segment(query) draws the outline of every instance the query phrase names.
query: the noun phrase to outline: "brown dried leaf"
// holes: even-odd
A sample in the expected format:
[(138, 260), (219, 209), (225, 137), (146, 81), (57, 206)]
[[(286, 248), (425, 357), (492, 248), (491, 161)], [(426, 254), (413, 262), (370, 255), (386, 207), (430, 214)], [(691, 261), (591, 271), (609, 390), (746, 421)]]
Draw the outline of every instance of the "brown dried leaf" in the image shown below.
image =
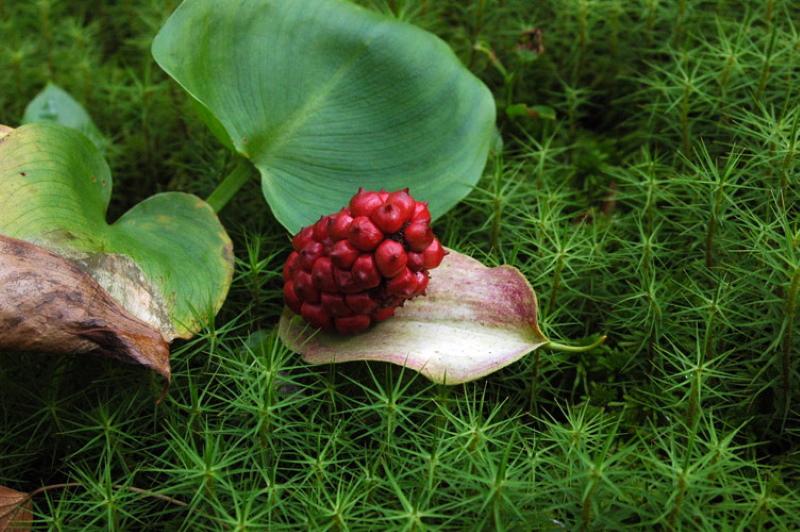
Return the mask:
[(32, 514), (30, 495), (0, 485), (0, 532), (26, 532), (31, 530), (31, 524), (33, 519)]
[(137, 363), (152, 368), (169, 380), (170, 374), (168, 343), (158, 330), (133, 316), (119, 304), (89, 275), (74, 262), (28, 242), (0, 235), (0, 349), (8, 350), (56, 353), (94, 353)]

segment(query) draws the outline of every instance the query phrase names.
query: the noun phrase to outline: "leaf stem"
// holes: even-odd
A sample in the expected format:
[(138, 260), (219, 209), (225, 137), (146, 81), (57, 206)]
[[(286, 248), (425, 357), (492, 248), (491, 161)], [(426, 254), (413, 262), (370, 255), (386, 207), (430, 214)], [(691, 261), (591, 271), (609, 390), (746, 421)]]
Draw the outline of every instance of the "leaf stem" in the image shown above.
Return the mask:
[(603, 344), (607, 338), (607, 335), (602, 335), (592, 343), (587, 345), (569, 345), (551, 341), (544, 345), (543, 347), (558, 351), (579, 353), (589, 351)]
[(216, 213), (219, 213), (236, 194), (241, 188), (245, 184), (250, 180), (252, 173), (252, 166), (250, 162), (240, 157), (235, 167), (216, 188), (206, 200)]
[[(148, 497), (158, 499), (182, 507), (186, 507), (187, 503), (168, 496), (153, 492), (152, 491), (132, 486), (113, 484), (112, 487), (118, 490), (125, 490)], [(17, 506), (20, 506), (40, 494), (56, 490), (75, 488), (83, 488), (83, 484), (76, 482), (68, 482), (64, 483), (54, 484), (40, 487), (29, 493), (25, 499)]]

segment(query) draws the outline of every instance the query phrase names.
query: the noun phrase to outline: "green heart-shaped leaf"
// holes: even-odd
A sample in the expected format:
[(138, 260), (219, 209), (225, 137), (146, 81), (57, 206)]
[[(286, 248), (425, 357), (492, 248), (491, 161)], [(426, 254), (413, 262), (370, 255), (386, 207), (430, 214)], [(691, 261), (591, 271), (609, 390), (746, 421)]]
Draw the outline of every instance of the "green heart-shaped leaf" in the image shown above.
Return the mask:
[(42, 122), (54, 122), (78, 130), (86, 136), (101, 150), (105, 149), (107, 142), (104, 136), (95, 125), (87, 111), (68, 93), (53, 83), (48, 83), (46, 87), (30, 101), (27, 106), (22, 120), (22, 124)]
[[(41, 273), (29, 272), (38, 260), (45, 270), (77, 270), (54, 292), (67, 304), (80, 302), (87, 308), (105, 298), (105, 294), (86, 297), (95, 282), (131, 316), (124, 316), (126, 323), (138, 320), (157, 330), (165, 341), (191, 337), (221, 307), (232, 279), (233, 261), (231, 242), (213, 211), (204, 201), (192, 195), (174, 192), (158, 194), (137, 205), (112, 224), (107, 223), (105, 217), (112, 186), (110, 170), (95, 146), (83, 134), (59, 125), (42, 123), (23, 126), (6, 134), (0, 141), (0, 234), (10, 238), (0, 242), (0, 268), (22, 268), (42, 282), (53, 281)], [(0, 290), (0, 315), (14, 310), (2, 306), (10, 301), (21, 301), (21, 286), (8, 282)], [(108, 321), (108, 316), (80, 318), (90, 332), (80, 331), (81, 338), (98, 336), (97, 323)], [(130, 325), (121, 343), (142, 335), (137, 326)], [(55, 265), (55, 257), (42, 250), (50, 250), (66, 261), (62, 266)], [(44, 289), (34, 283), (30, 297), (39, 297)], [(34, 244), (38, 251), (19, 244), (19, 240)], [(93, 280), (80, 279), (80, 271), (87, 273)], [(0, 331), (0, 345), (10, 343)], [(109, 302), (101, 307), (105, 313), (113, 303)], [(28, 316), (17, 316), (13, 321), (24, 320)], [(65, 310), (56, 312), (62, 317), (68, 315)]]
[(429, 202), (433, 216), (441, 215), (467, 195), (482, 173), (494, 132), (495, 105), (490, 91), (461, 64), (446, 44), (428, 32), (340, 0), (187, 0), (176, 10), (154, 40), (152, 52), (157, 62), (199, 102), (201, 114), (224, 143), (252, 161), (261, 173), (264, 194), (278, 220), (293, 233), (316, 220), (320, 214), (339, 210), (358, 187), (396, 189), (410, 187), (415, 197)]

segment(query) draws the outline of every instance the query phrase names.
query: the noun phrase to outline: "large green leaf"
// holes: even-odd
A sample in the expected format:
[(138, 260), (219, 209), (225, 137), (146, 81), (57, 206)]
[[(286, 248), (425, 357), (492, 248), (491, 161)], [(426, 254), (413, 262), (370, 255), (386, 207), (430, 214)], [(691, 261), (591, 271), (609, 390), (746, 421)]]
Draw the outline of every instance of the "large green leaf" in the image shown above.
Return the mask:
[(41, 122), (54, 122), (80, 131), (90, 139), (101, 151), (106, 147), (107, 141), (103, 135), (95, 125), (87, 111), (68, 93), (53, 83), (48, 83), (46, 87), (28, 103), (22, 120), (22, 124)]
[(377, 14), (341, 0), (186, 0), (168, 20), (152, 44), (155, 60), (199, 102), (207, 122), (224, 143), (252, 161), (261, 172), (264, 193), (277, 219), (293, 232), (344, 205), (358, 187), (396, 189), (409, 187), (416, 198), (429, 201), (433, 216), (441, 215), (466, 195), (482, 174), (494, 132), (494, 102), (490, 91), (462, 65), (444, 41), (418, 28)]
[[(41, 123), (22, 126), (0, 138), (0, 235), (28, 242), (55, 253), (88, 274), (135, 318), (154, 327), (167, 342), (177, 337), (190, 337), (221, 307), (232, 279), (233, 263), (231, 242), (213, 211), (204, 201), (192, 195), (174, 192), (158, 194), (137, 205), (112, 224), (106, 222), (106, 211), (112, 187), (110, 170), (96, 147), (84, 136), (71, 129), (56, 124)], [(0, 293), (0, 308), (13, 287), (6, 287)], [(7, 248), (10, 254), (21, 247), (12, 243)], [(21, 250), (20, 254), (33, 255), (31, 250)]]

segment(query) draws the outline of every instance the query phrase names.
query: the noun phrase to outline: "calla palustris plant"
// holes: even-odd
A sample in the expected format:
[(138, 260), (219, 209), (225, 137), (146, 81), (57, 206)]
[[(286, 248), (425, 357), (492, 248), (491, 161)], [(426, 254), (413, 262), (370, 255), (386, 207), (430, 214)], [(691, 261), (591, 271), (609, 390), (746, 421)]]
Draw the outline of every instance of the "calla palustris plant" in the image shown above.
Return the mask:
[(288, 308), (280, 319), (279, 334), (289, 347), (302, 355), (309, 364), (320, 364), (366, 360), (389, 362), (416, 370), (435, 382), (453, 385), (478, 379), (507, 366), (540, 347), (566, 351), (584, 351), (592, 349), (604, 341), (604, 336), (587, 346), (569, 346), (551, 341), (540, 330), (537, 317), (538, 309), (535, 292), (519, 270), (507, 265), (490, 268), (463, 254), (448, 249), (448, 254), (437, 269), (433, 271), (424, 297), (417, 297), (396, 310), (394, 317), (378, 324), (365, 333), (353, 336), (345, 336), (321, 331), (310, 326)]
[(232, 279), (233, 259), (231, 242), (212, 209), (203, 200), (188, 194), (173, 192), (158, 194), (136, 205), (111, 225), (105, 221), (112, 185), (110, 170), (99, 150), (83, 133), (56, 123), (34, 123), (0, 131), (0, 320), (0, 349), (62, 353), (96, 352), (148, 366), (169, 379), (169, 343), (176, 338), (190, 338), (221, 307)]
[[(188, 92), (199, 113), (222, 143), (253, 164), (260, 171), (263, 194), (276, 218), (293, 234), (317, 221), (320, 215), (337, 212), (358, 188), (396, 190), (408, 188), (418, 200), (428, 202), (433, 219), (447, 211), (468, 194), (481, 176), (493, 140), (495, 109), (491, 92), (463, 66), (445, 43), (428, 32), (340, 0), (185, 0), (169, 19), (154, 40), (152, 51), (157, 63)], [(479, 378), (514, 361), (540, 346), (582, 350), (551, 342), (540, 332), (536, 319), (536, 297), (520, 272), (508, 266), (491, 269), (454, 251), (432, 275), (427, 296), (410, 302), (396, 315), (359, 336), (345, 338), (313, 329), (289, 311), (282, 316), (279, 332), (286, 343), (312, 363), (373, 359), (408, 365), (436, 381), (454, 384)], [(249, 177), (245, 164), (224, 180), (209, 200), (215, 209), (221, 208)]]
[(261, 175), (263, 193), (276, 218), (292, 233), (345, 205), (358, 188), (396, 190), (408, 187), (419, 201), (428, 201), (433, 218), (440, 216), (466, 196), (481, 176), (494, 135), (495, 102), (488, 88), (466, 69), (447, 45), (432, 33), (340, 0), (186, 0), (172, 14), (154, 40), (152, 49), (156, 62), (182, 86), (193, 99), (210, 128), (224, 144), (255, 165)]

